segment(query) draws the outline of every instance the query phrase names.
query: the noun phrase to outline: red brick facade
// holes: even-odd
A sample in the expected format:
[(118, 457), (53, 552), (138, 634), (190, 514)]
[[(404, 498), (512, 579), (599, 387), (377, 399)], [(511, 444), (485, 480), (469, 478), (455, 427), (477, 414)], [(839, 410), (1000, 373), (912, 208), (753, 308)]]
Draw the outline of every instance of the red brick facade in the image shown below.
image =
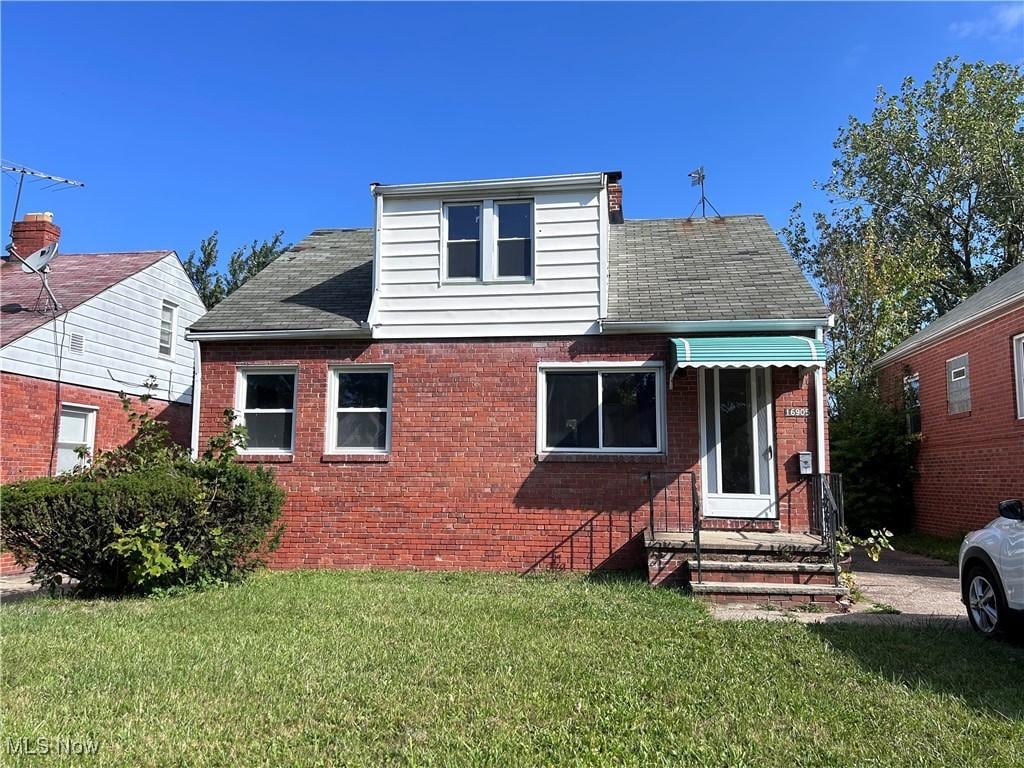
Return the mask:
[[(409, 342), (320, 341), (264, 343), (203, 343), (200, 445), (221, 428), (222, 411), (235, 405), (236, 369), (239, 364), (297, 365), (296, 448), (293, 455), (243, 459), (271, 464), (287, 493), (284, 540), (272, 563), (276, 567), (387, 567), (501, 569), (525, 571), (537, 568), (585, 570), (643, 565), (642, 534), (648, 520), (646, 471), (677, 471), (700, 467), (697, 372), (680, 370), (667, 393), (668, 454), (656, 457), (536, 457), (537, 363), (667, 360), (666, 336), (643, 336)], [(393, 364), (392, 446), (390, 456), (324, 456), (329, 364), (353, 362)], [(810, 376), (800, 379), (794, 369), (774, 370), (777, 471), (781, 529), (807, 530), (807, 493), (797, 469), (796, 451), (814, 449), (813, 385)], [(785, 406), (811, 406), (810, 418), (784, 417)]]
[[(55, 438), (55, 422), (60, 402), (81, 404), (98, 408), (96, 417), (95, 450), (106, 450), (128, 442), (133, 433), (117, 393), (61, 383), (58, 395), (56, 382), (6, 373), (0, 374), (0, 398), (2, 402), (2, 418), (0, 422), (0, 482), (8, 482), (48, 475), (55, 466), (56, 458), (51, 462)], [(156, 415), (167, 422), (174, 439), (183, 445), (188, 445), (191, 431), (191, 406), (151, 400), (150, 405)]]
[[(982, 526), (997, 516), (996, 505), (1002, 499), (1024, 497), (1024, 419), (1017, 419), (1012, 342), (1013, 337), (1024, 332), (1024, 308), (1018, 308), (910, 355), (881, 370), (883, 393), (892, 403), (901, 401), (904, 376), (914, 372), (919, 375), (921, 410), (921, 437), (916, 466), (919, 475), (915, 485), (915, 528), (931, 534), (957, 536)], [(946, 395), (946, 361), (965, 353), (969, 355), (971, 410), (962, 414), (948, 415)]]

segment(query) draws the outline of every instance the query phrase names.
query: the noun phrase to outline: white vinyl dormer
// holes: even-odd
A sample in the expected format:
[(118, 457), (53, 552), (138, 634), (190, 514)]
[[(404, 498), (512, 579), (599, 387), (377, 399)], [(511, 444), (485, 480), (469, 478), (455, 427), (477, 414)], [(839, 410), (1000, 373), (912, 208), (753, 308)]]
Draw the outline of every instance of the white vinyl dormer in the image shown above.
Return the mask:
[(607, 188), (611, 173), (589, 173), (568, 175), (406, 185), (372, 185), (375, 202), (374, 290), (369, 319), (375, 338), (461, 338), (507, 336), (579, 335), (599, 332), (598, 320), (606, 313), (608, 284), (608, 235)]

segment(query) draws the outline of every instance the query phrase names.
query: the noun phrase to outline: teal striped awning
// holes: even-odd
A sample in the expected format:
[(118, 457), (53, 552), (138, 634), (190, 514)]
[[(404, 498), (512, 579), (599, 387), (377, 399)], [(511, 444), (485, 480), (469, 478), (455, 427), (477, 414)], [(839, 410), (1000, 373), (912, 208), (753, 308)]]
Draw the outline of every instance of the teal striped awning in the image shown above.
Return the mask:
[(793, 367), (809, 368), (824, 366), (826, 355), (823, 343), (817, 339), (801, 336), (758, 336), (742, 337), (730, 336), (726, 337), (694, 337), (670, 339), (670, 355), (673, 373), (680, 367)]

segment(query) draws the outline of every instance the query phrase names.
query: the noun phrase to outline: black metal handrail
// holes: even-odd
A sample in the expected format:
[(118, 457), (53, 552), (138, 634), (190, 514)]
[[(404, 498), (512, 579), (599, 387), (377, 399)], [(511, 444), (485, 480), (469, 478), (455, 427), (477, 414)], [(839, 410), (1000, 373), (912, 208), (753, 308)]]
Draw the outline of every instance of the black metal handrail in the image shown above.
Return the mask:
[[(700, 494), (698, 489), (696, 472), (691, 470), (682, 471), (649, 471), (645, 473), (648, 485), (649, 501), (649, 529), (653, 539), (659, 531), (666, 533), (693, 532), (698, 584), (702, 579), (701, 533), (702, 524)], [(678, 486), (678, 481), (685, 476), (689, 477), (692, 516), (689, 525), (686, 524), (682, 492)], [(656, 509), (656, 499), (660, 493), (663, 497), (663, 518), (664, 524), (660, 526)], [(676, 486), (674, 525), (672, 518), (673, 507), (671, 489)]]
[(824, 544), (828, 547), (832, 561), (836, 586), (840, 585), (840, 570), (838, 554), (838, 535), (845, 525), (845, 517), (843, 499), (843, 482), (842, 475), (834, 473), (820, 473), (811, 477), (810, 489), (812, 496), (812, 531), (820, 535)]

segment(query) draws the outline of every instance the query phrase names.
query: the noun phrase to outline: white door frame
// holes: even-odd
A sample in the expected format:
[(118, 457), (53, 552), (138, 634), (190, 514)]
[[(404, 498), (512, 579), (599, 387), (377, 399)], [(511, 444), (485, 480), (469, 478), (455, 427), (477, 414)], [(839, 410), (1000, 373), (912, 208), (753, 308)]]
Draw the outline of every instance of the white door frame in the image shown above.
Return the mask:
[(760, 488), (761, 461), (758, 452), (770, 448), (772, 452), (770, 463), (769, 494), (709, 493), (707, 480), (708, 476), (706, 447), (707, 443), (705, 394), (706, 390), (705, 375), (713, 375), (715, 379), (715, 432), (718, 438), (715, 445), (717, 478), (716, 487), (722, 489), (721, 436), (718, 401), (719, 395), (718, 368), (700, 368), (698, 382), (699, 395), (698, 399), (701, 475), (705, 480), (701, 483), (703, 516), (719, 518), (778, 519), (778, 508), (776, 490), (776, 455), (774, 430), (772, 377), (770, 368), (765, 368), (767, 435), (768, 445), (763, 447), (758, 445), (757, 417), (758, 419), (756, 379), (752, 374), (757, 368), (744, 368), (751, 385), (751, 425), (754, 447), (754, 488)]

